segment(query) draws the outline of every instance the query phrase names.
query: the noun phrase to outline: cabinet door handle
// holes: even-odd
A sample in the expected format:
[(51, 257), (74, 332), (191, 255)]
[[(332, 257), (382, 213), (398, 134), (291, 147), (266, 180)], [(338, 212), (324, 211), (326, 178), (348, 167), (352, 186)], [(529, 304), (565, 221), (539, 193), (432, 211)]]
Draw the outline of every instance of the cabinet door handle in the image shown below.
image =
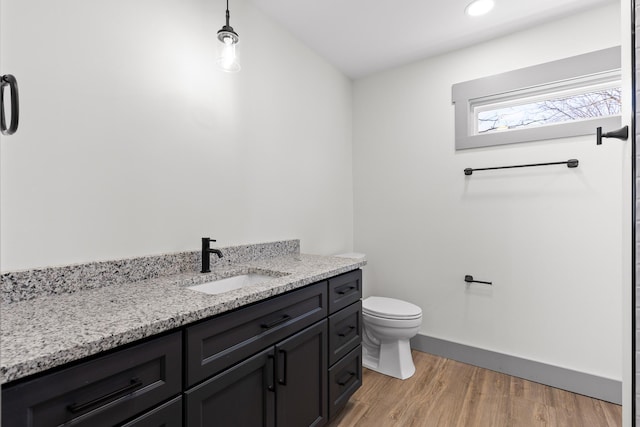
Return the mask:
[(338, 336), (343, 337), (347, 336), (352, 330), (356, 329), (356, 327), (350, 325), (342, 330), (341, 332), (338, 332)]
[(266, 322), (261, 324), (262, 329), (269, 329), (274, 327), (280, 324), (285, 322), (291, 318), (289, 315), (285, 314), (280, 316), (281, 317), (270, 322)]
[(278, 383), (282, 385), (286, 385), (286, 381), (287, 377), (286, 373), (287, 367), (287, 353), (283, 350), (279, 350), (278, 357)]
[(93, 407), (101, 405), (111, 400), (115, 400), (115, 398), (120, 397), (133, 391), (139, 388), (143, 385), (142, 381), (135, 377), (130, 380), (130, 384), (127, 385), (119, 389), (87, 402), (79, 404), (75, 403), (67, 406), (68, 411), (74, 414), (81, 412)]
[(336, 292), (340, 295), (344, 295), (350, 292), (355, 289), (356, 289), (356, 286), (352, 285), (348, 286), (340, 288), (336, 288)]
[(343, 386), (347, 384), (351, 378), (355, 376), (357, 374), (354, 372), (350, 371), (344, 376), (340, 379), (337, 379), (336, 381), (338, 385)]
[[(18, 126), (19, 114), (19, 102), (17, 81), (13, 75), (9, 74), (0, 77), (0, 132), (4, 135), (11, 135), (16, 132)], [(10, 93), (11, 121), (7, 128), (4, 106), (4, 96), (5, 86), (8, 86)]]
[(273, 354), (269, 354), (268, 356), (267, 369), (267, 389), (270, 391), (274, 392), (275, 390), (275, 358)]

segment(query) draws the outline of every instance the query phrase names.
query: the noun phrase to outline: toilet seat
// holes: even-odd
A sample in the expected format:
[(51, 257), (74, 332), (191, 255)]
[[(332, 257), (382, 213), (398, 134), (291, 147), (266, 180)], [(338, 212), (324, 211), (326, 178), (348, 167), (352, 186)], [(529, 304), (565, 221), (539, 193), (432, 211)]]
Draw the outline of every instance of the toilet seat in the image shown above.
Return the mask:
[(391, 298), (371, 296), (363, 300), (362, 305), (363, 314), (365, 314), (379, 318), (393, 320), (410, 320), (422, 318), (422, 310), (417, 306), (408, 302)]

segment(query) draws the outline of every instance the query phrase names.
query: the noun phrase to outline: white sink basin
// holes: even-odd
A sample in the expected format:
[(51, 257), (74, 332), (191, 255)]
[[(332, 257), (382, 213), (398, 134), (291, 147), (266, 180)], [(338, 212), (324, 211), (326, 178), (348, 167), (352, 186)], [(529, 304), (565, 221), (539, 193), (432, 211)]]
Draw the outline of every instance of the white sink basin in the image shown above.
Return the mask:
[(201, 284), (187, 287), (190, 289), (209, 294), (217, 294), (253, 285), (264, 282), (268, 280), (274, 279), (274, 277), (255, 273), (248, 273), (250, 274), (245, 274), (217, 280)]

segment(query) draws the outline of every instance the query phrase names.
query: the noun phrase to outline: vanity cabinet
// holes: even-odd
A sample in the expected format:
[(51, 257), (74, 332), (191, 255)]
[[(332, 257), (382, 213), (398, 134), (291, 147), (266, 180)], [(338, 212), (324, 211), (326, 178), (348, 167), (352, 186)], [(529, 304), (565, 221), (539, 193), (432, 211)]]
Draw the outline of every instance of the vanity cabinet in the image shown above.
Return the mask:
[[(362, 384), (361, 342), (362, 330), (361, 315), (362, 271), (355, 270), (257, 304), (226, 314), (187, 328), (187, 376), (191, 385), (196, 385), (185, 393), (186, 426), (197, 427), (216, 425), (295, 427), (323, 425), (343, 408), (350, 397)], [(209, 375), (214, 375), (198, 384)]]
[(325, 425), (344, 405), (361, 384), (361, 270), (356, 270), (179, 328), (174, 331), (57, 368), (39, 375), (4, 386), (2, 390), (2, 425), (14, 427), (82, 426), (167, 427), (241, 426), (298, 427)]
[(327, 358), (326, 354), (327, 340), (327, 325), (325, 319), (230, 368), (186, 392), (185, 396), (187, 425), (201, 427), (218, 425), (223, 426), (247, 426), (292, 427), (325, 425), (327, 418)]
[[(218, 374), (185, 392), (187, 426), (201, 426), (219, 425), (296, 427), (323, 425), (327, 419), (327, 282), (323, 281), (251, 306), (228, 313), (187, 328), (187, 375), (190, 386), (216, 373)], [(256, 355), (245, 359), (259, 351)]]

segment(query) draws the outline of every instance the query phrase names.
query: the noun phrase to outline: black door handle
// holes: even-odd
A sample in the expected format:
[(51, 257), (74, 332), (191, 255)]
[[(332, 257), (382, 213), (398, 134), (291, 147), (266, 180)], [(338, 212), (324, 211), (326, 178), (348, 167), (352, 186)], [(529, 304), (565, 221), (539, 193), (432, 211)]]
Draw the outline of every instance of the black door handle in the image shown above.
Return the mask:
[(629, 126), (625, 126), (621, 128), (610, 132), (603, 133), (601, 127), (597, 127), (597, 145), (602, 145), (602, 138), (615, 138), (623, 140), (627, 140), (629, 132), (628, 127)]
[(275, 378), (275, 357), (273, 353), (272, 353), (268, 355), (267, 366), (267, 387), (268, 391), (276, 392), (275, 391), (275, 386), (274, 382)]
[(282, 385), (287, 385), (287, 352), (284, 350), (279, 350), (277, 357), (278, 358), (277, 375), (278, 383)]
[[(0, 132), (4, 135), (12, 135), (18, 129), (19, 111), (19, 102), (17, 81), (13, 75), (9, 74), (1, 76), (0, 80)], [(7, 128), (6, 119), (6, 115), (4, 109), (4, 98), (5, 86), (8, 86), (10, 93), (11, 119), (9, 126)]]

